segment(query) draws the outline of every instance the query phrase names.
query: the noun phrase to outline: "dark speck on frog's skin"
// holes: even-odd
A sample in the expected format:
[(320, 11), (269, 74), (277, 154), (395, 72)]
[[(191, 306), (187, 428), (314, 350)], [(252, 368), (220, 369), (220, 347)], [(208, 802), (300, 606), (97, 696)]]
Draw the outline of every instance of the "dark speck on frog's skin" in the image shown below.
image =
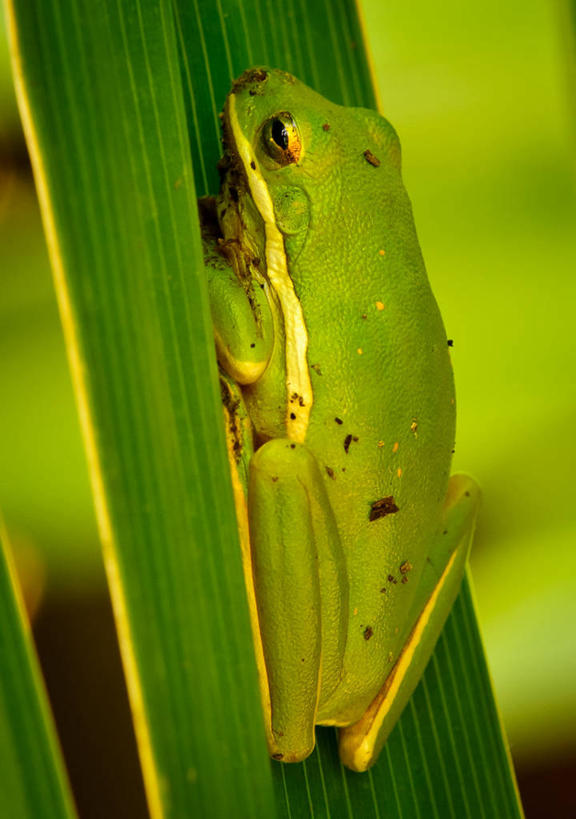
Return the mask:
[(358, 442), (359, 440), (358, 436), (355, 436), (351, 434), (348, 434), (345, 439), (344, 442), (344, 447), (346, 454), (348, 454), (350, 446), (352, 442)]
[(381, 163), (379, 159), (368, 149), (367, 149), (362, 153), (368, 163), (375, 167), (379, 167)]
[(371, 505), (369, 520), (373, 521), (391, 514), (398, 513), (399, 509), (394, 500), (394, 496), (388, 496), (373, 502)]

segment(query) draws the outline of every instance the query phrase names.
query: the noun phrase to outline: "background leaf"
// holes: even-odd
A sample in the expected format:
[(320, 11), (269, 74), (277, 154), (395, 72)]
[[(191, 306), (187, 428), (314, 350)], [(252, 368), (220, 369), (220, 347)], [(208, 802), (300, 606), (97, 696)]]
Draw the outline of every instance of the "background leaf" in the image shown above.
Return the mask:
[(27, 617), (20, 600), (18, 588), (6, 554), (6, 537), (0, 520), (0, 789), (2, 796), (2, 811), (7, 816), (22, 819), (73, 819), (75, 813), (36, 659), (28, 629)]

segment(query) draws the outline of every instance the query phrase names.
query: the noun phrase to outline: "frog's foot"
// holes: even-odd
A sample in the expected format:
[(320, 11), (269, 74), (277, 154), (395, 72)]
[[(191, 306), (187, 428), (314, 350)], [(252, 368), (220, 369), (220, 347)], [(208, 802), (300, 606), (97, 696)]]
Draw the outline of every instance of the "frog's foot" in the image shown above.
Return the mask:
[(335, 687), (339, 681), (346, 637), (347, 613), (344, 560), (334, 517), (316, 460), (306, 447), (286, 439), (273, 439), (259, 448), (251, 460), (248, 491), (248, 507), (254, 588), (269, 690), (270, 712), (266, 716), (269, 751), (274, 758), (287, 762), (300, 761), (312, 752), (315, 741), (314, 729), (321, 682), (323, 691)]
[(355, 771), (365, 771), (373, 764), (418, 682), (431, 655), (459, 589), (470, 547), (479, 499), (479, 489), (473, 480), (463, 475), (456, 475), (451, 478), (444, 507), (443, 525), (434, 541), (421, 579), (411, 617), (414, 624), (402, 651), (382, 688), (362, 718), (354, 724), (340, 730), (339, 750), (343, 763)]

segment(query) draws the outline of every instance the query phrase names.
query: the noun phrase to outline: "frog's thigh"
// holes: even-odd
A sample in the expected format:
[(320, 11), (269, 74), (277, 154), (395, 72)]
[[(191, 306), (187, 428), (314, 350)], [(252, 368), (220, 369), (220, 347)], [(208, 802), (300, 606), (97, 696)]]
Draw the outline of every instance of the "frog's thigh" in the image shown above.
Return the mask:
[(382, 747), (418, 682), (431, 655), (460, 586), (470, 546), (479, 499), (479, 489), (473, 480), (463, 475), (454, 475), (450, 481), (444, 508), (444, 523), (432, 544), (426, 567), (423, 573), (410, 617), (414, 625), (398, 659), (380, 691), (362, 718), (356, 723), (340, 730), (340, 756), (345, 765), (357, 771), (367, 770), (375, 761)]
[[(283, 439), (274, 439), (263, 445), (251, 459), (248, 495), (249, 523), (255, 593), (271, 703), (271, 716), (268, 741), (271, 755), (284, 761), (300, 761), (314, 749), (314, 728), (320, 688), (321, 649), (325, 646), (327, 654), (338, 664), (343, 654), (347, 611), (340, 601), (346, 598), (346, 590), (338, 589), (345, 576), (339, 563), (341, 555), (335, 522), (316, 460), (305, 446)], [(332, 666), (327, 673), (339, 677), (340, 669)], [(328, 633), (323, 637), (323, 625)]]
[(228, 375), (241, 384), (253, 383), (261, 376), (267, 365), (272, 352), (274, 331), (273, 326), (273, 319), (264, 289), (254, 282), (250, 282), (247, 289), (242, 285), (231, 267), (221, 258), (214, 256), (206, 268), (208, 276), (208, 286), (211, 313), (219, 362)]

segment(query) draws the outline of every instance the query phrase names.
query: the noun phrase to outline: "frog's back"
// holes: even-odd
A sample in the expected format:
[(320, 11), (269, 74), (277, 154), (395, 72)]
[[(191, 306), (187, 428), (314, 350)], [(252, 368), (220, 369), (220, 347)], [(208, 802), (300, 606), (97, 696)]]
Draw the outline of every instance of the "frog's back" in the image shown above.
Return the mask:
[[(324, 714), (321, 704), (319, 719), (356, 719), (380, 687), (411, 625), (403, 622), (427, 555), (427, 544), (438, 525), (449, 474), (454, 435), (454, 389), (446, 335), (427, 277), (416, 235), (410, 203), (401, 181), (399, 141), (390, 125), (372, 112), (338, 110), (355, 119), (346, 123), (346, 147), (334, 172), (337, 181), (324, 196), (313, 200), (308, 237), (293, 261), (291, 274), (308, 326), (321, 329), (309, 334), (308, 358), (314, 399), (305, 440), (320, 464), (342, 539), (350, 585), (350, 623), (342, 684)], [(291, 239), (285, 238), (289, 257)], [(366, 703), (358, 696), (364, 689)], [(337, 118), (330, 129), (339, 128)]]

